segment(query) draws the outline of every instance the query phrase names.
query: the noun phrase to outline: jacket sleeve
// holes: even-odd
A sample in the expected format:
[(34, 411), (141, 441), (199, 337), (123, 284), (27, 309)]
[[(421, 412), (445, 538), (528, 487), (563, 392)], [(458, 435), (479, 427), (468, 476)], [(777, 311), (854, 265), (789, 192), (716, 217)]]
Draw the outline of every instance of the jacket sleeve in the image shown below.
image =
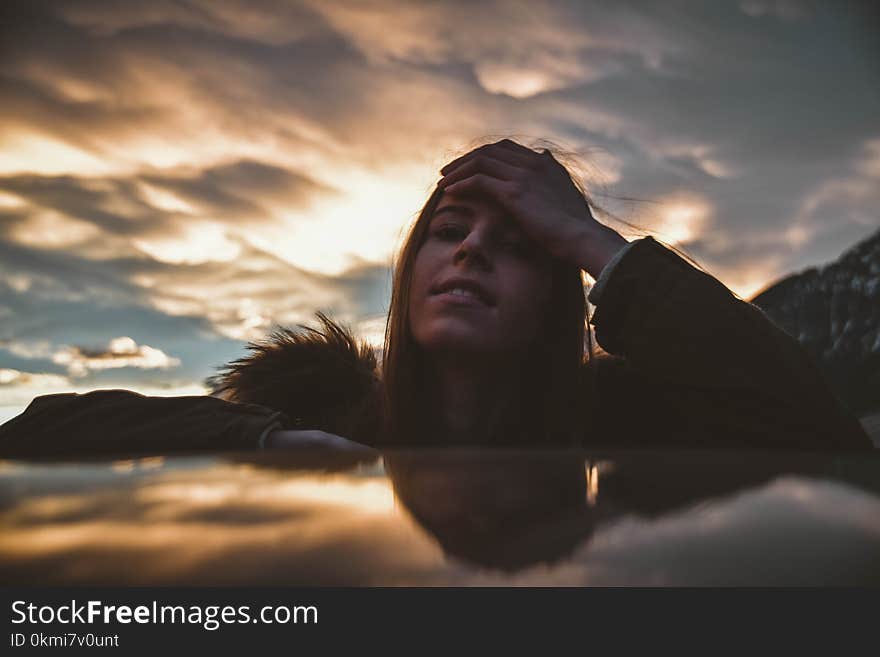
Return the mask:
[(255, 449), (264, 433), (271, 428), (280, 427), (284, 418), (282, 414), (262, 406), (229, 402), (209, 396), (151, 397), (125, 390), (100, 390), (84, 394), (66, 393), (35, 398), (25, 411), (0, 427), (0, 458), (36, 458), (81, 457), (132, 454), (159, 454), (177, 452), (230, 451)]
[(591, 293), (590, 300), (597, 305), (592, 319), (601, 348), (624, 360), (629, 377), (638, 380), (631, 390), (652, 390), (684, 426), (705, 428), (708, 445), (713, 431), (723, 429), (726, 436), (740, 433), (745, 444), (776, 447), (871, 447), (870, 441), (856, 420), (844, 411), (824, 382), (818, 370), (797, 342), (770, 321), (759, 308), (737, 298), (722, 284), (649, 237), (632, 244), (603, 281), (601, 296)]

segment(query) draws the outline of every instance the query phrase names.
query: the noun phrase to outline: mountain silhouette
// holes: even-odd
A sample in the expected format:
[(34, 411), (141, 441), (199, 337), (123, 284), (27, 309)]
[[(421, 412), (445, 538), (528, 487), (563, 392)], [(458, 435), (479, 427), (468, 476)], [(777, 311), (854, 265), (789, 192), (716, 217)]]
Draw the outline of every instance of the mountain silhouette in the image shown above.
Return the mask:
[(880, 410), (880, 229), (845, 252), (834, 262), (787, 276), (750, 300), (764, 310), (771, 319), (800, 342), (817, 362), (838, 397), (857, 416)]

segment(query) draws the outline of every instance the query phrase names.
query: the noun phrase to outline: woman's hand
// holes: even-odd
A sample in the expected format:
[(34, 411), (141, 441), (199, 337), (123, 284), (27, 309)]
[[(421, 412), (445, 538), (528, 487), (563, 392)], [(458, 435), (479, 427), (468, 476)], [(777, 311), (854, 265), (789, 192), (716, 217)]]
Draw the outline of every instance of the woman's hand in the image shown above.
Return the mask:
[(586, 201), (563, 166), (547, 150), (540, 154), (508, 139), (476, 149), (446, 165), (441, 171), (444, 176), (437, 185), (452, 195), (488, 195), (507, 210), (527, 234), (554, 257), (586, 270), (596, 279), (606, 264), (628, 242), (617, 233), (595, 220)]
[(335, 452), (344, 452), (350, 454), (361, 454), (368, 456), (375, 453), (378, 457), (378, 452), (369, 447), (333, 434), (317, 430), (274, 430), (269, 433), (265, 442), (265, 449), (293, 449), (324, 450)]

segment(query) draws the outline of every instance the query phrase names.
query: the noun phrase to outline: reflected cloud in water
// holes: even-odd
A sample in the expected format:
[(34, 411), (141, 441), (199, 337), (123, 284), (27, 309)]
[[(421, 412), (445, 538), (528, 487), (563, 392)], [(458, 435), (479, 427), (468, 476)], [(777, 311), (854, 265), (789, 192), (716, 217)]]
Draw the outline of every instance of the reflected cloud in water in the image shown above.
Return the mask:
[(874, 458), (814, 454), (730, 453), (679, 453), (485, 452), (438, 450), (386, 453), (382, 462), (356, 462), (325, 454), (148, 459), (80, 464), (0, 463), (0, 581), (6, 584), (86, 584), (493, 585), (880, 584), (880, 501), (876, 493), (880, 463)]

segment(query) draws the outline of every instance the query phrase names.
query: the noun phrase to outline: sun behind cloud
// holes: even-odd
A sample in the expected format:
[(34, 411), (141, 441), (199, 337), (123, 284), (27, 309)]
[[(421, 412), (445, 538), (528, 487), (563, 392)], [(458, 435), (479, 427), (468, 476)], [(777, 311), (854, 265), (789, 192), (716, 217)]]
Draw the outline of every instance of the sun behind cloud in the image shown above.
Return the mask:
[[(381, 339), (393, 254), (447, 161), (489, 135), (547, 138), (582, 156), (586, 187), (630, 223), (684, 250), (742, 296), (783, 274), (831, 259), (877, 225), (880, 98), (868, 25), (833, 6), (753, 1), (701, 8), (582, 2), (413, 3), (400, 0), (107, 3), (32, 0), (0, 25), (7, 57), (0, 80), (0, 367), (9, 381), (0, 388), (0, 406), (26, 403), (27, 392), (123, 385), (140, 390), (197, 390), (212, 368), (241, 354), (244, 341), (258, 338), (274, 325), (306, 324), (319, 309), (362, 329), (376, 345)], [(137, 337), (131, 353), (114, 353), (110, 344), (121, 336)]]

